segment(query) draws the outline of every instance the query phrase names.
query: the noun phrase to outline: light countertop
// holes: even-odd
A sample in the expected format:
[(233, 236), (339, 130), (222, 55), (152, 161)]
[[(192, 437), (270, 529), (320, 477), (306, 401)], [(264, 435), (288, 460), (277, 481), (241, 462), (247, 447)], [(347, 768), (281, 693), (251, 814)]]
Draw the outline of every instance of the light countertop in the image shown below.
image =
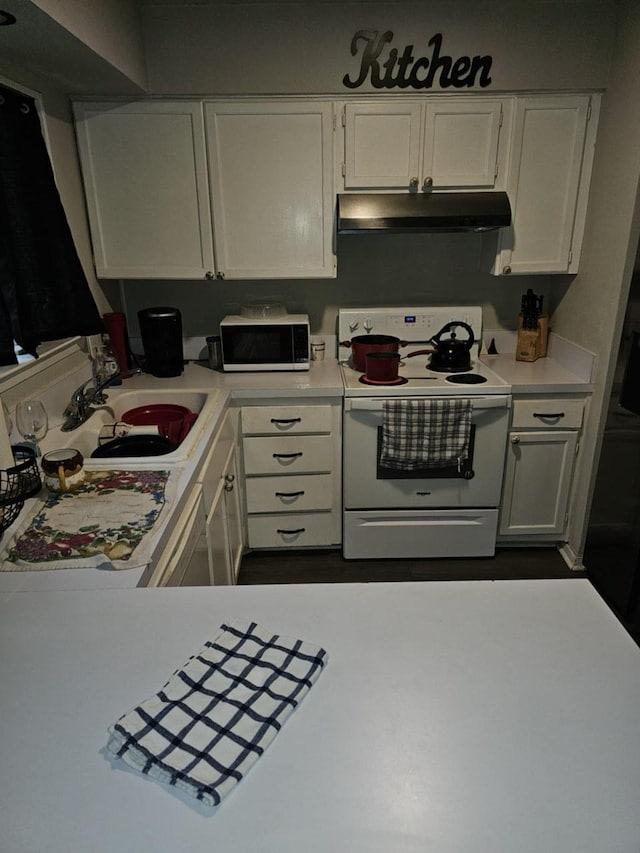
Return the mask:
[[(0, 681), (3, 695), (0, 734), (0, 846), (9, 853), (116, 853), (146, 851), (313, 853), (347, 850), (351, 853), (484, 853), (491, 851), (526, 853), (637, 851), (640, 834), (640, 651), (586, 580), (357, 584), (134, 590), (0, 593)], [(267, 751), (216, 812), (109, 760), (104, 753), (108, 726), (133, 705), (154, 693), (228, 618), (254, 619), (266, 628), (325, 646), (330, 664)]]
[(556, 359), (549, 357), (541, 358), (534, 362), (528, 362), (516, 361), (514, 353), (489, 356), (481, 356), (481, 360), (511, 386), (513, 394), (546, 394), (579, 393), (585, 394), (593, 392), (593, 386), (582, 377), (568, 369)]

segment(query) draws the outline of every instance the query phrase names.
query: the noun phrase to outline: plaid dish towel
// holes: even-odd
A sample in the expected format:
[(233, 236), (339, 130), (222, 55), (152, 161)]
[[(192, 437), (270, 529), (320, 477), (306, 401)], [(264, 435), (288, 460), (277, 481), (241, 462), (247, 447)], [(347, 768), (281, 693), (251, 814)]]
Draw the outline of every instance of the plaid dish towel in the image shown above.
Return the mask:
[(380, 466), (394, 470), (411, 471), (423, 468), (435, 468), (457, 465), (459, 459), (468, 457), (472, 406), (470, 399), (452, 398), (451, 399), (385, 400), (383, 404), (383, 418)]
[(108, 751), (143, 773), (169, 785), (174, 785), (210, 806), (216, 806), (243, 777), (275, 737), (286, 720), (306, 695), (328, 661), (327, 651), (303, 641), (272, 634), (254, 622), (222, 624), (220, 633), (174, 674), (159, 692), (125, 714), (109, 730)]

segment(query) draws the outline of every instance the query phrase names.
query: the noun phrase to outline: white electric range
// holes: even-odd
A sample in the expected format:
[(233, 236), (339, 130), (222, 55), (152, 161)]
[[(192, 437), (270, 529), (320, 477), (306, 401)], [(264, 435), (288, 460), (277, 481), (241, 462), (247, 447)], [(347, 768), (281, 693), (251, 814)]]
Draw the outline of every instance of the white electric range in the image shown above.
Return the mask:
[[(511, 403), (511, 387), (479, 360), (482, 330), (482, 310), (479, 306), (341, 309), (338, 316), (339, 356), (345, 391), (343, 427), (343, 553), (346, 558), (429, 558), (487, 556), (494, 554)], [(454, 467), (424, 469), (411, 473), (390, 471), (379, 464), (385, 415), (385, 400), (449, 398), (469, 399), (471, 407), (471, 437), (467, 456)], [(400, 340), (399, 381), (390, 385), (370, 384), (362, 373), (353, 367), (350, 348), (344, 343), (370, 334), (394, 336)], [(407, 357), (413, 351), (430, 348), (426, 342), (450, 322), (463, 322), (473, 329), (474, 342), (470, 347), (470, 368), (455, 372), (436, 372), (429, 368), (430, 354)]]

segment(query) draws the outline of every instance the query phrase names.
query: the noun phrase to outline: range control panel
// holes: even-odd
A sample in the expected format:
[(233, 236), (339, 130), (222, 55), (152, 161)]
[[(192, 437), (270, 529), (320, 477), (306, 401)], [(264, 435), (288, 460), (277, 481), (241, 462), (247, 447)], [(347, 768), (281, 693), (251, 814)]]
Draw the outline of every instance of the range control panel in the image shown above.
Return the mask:
[[(338, 327), (339, 341), (349, 340), (355, 336), (371, 334), (387, 334), (409, 341), (423, 341), (435, 335), (449, 322), (464, 322), (472, 328), (475, 340), (480, 342), (482, 331), (482, 308), (478, 306), (447, 306), (445, 307), (412, 307), (340, 309), (338, 317)], [(341, 346), (339, 358), (348, 356), (348, 349)], [(461, 339), (466, 339), (467, 333), (461, 328), (459, 335)]]

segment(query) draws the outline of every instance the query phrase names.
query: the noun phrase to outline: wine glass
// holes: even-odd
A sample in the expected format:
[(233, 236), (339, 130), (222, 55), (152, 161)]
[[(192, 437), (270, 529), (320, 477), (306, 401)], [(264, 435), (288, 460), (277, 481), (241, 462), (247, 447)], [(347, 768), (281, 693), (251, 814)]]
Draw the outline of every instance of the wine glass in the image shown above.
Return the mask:
[(38, 443), (46, 435), (48, 424), (47, 413), (41, 401), (37, 400), (29, 400), (18, 403), (15, 413), (16, 419), (16, 426), (27, 444), (33, 448), (37, 456), (42, 456)]

